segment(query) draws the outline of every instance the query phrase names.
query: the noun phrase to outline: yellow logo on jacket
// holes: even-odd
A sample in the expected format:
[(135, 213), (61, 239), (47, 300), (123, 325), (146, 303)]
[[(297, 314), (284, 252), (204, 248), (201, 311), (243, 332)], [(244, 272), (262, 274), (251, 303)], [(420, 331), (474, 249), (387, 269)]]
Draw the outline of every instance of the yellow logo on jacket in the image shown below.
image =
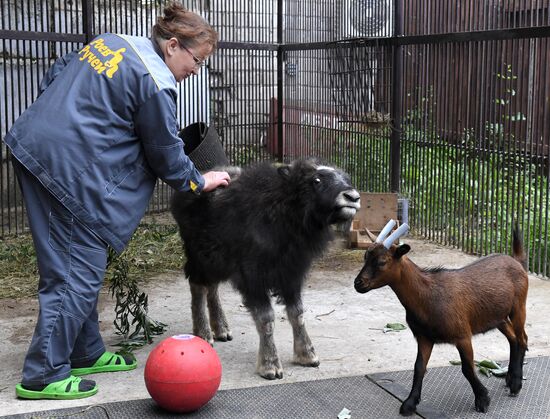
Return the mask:
[[(87, 60), (88, 64), (99, 74), (105, 73), (110, 79), (118, 70), (118, 65), (124, 58), (123, 54), (126, 50), (126, 48), (121, 48), (115, 51), (106, 46), (103, 38), (99, 38), (84, 47), (79, 53), (81, 61)], [(113, 57), (105, 61), (101, 57), (107, 58), (112, 56)]]

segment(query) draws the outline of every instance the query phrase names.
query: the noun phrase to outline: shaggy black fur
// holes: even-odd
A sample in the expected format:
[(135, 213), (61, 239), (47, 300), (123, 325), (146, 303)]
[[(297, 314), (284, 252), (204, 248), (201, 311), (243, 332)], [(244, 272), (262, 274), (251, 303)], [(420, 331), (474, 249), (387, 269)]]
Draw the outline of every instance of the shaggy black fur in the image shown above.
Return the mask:
[[(353, 217), (359, 206), (359, 194), (352, 187), (348, 176), (343, 172), (320, 165), (315, 161), (295, 161), (291, 166), (275, 166), (265, 163), (243, 169), (227, 188), (197, 196), (190, 193), (177, 193), (173, 199), (172, 212), (179, 226), (187, 259), (184, 270), (192, 285), (215, 287), (220, 281), (229, 280), (242, 294), (244, 303), (255, 318), (259, 330), (270, 321), (271, 311), (270, 295), (275, 294), (289, 309), (296, 309), (297, 322), (303, 325), (301, 299), (301, 292), (304, 279), (313, 259), (323, 251), (332, 237), (331, 225), (348, 221)], [(209, 338), (208, 331), (201, 330), (200, 320), (193, 312), (194, 332)], [(216, 322), (210, 310), (210, 322), (216, 336)], [(312, 356), (308, 355), (306, 364), (310, 365)], [(282, 370), (274, 373), (278, 379), (279, 372), (282, 377)]]

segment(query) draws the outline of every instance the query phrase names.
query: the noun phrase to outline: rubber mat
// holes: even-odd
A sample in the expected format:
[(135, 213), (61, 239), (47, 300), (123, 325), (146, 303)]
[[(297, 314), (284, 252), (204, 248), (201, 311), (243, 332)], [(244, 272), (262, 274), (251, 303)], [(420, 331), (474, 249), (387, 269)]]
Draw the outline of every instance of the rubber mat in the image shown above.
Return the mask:
[[(524, 368), (524, 379), (523, 388), (517, 397), (511, 397), (506, 387), (504, 378), (490, 377), (478, 374), (483, 384), (488, 388), (491, 401), (488, 413), (484, 414), (475, 411), (473, 392), (468, 382), (461, 372), (461, 366), (454, 366), (435, 368), (429, 368), (424, 378), (422, 392), (422, 400), (418, 406), (417, 413), (421, 416), (427, 418), (507, 418), (546, 419), (550, 418), (550, 357), (526, 358)], [(403, 371), (387, 373), (380, 373), (369, 375), (371, 380), (402, 401), (407, 398), (412, 385), (413, 369), (409, 371)]]
[(399, 401), (363, 376), (313, 381), (219, 391), (211, 401), (196, 412), (189, 414), (172, 414), (159, 408), (152, 399), (132, 400), (85, 407), (29, 413), (11, 416), (11, 418), (32, 418), (73, 417), (78, 419), (105, 418), (127, 419), (150, 418), (208, 418), (223, 419), (227, 418), (250, 419), (262, 418), (307, 419), (317, 419), (337, 418), (344, 407), (350, 411), (352, 419), (367, 418), (398, 418)]
[[(33, 418), (74, 417), (79, 419), (104, 418), (128, 419), (151, 418), (184, 418), (247, 419), (336, 419), (344, 407), (350, 411), (351, 419), (388, 418), (398, 418), (400, 404), (409, 394), (413, 374), (412, 370), (382, 373), (365, 376), (346, 377), (323, 380), (219, 391), (209, 403), (198, 411), (188, 414), (174, 414), (160, 409), (152, 399), (133, 400), (87, 406), (83, 407), (35, 412), (11, 416), (9, 418)], [(459, 366), (429, 368), (423, 383), (422, 400), (418, 407), (418, 417), (431, 418), (463, 418), (494, 419), (511, 418), (550, 419), (550, 357), (527, 358), (524, 369), (525, 383), (518, 397), (509, 397), (503, 378), (479, 376), (489, 391), (491, 402), (488, 414), (475, 412), (473, 393)]]

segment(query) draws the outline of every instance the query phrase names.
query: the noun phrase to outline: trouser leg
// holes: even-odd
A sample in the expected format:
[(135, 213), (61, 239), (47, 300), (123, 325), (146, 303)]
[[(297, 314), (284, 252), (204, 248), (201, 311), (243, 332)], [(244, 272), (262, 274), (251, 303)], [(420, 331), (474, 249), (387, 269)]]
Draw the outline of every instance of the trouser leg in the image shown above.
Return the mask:
[(40, 276), (38, 295), (40, 309), (36, 327), (23, 367), (22, 385), (43, 385), (69, 377), (71, 368), (70, 359), (94, 359), (106, 351), (99, 332), (97, 313), (97, 299), (103, 280), (107, 259), (107, 245), (83, 225), (39, 183), (37, 179), (18, 163), (13, 163), (22, 189), (34, 243)]
[(99, 330), (99, 322), (97, 308), (97, 301), (91, 313), (84, 323), (75, 343), (70, 359), (71, 363), (79, 362), (80, 363), (90, 360), (94, 360), (100, 356), (105, 350), (105, 348)]

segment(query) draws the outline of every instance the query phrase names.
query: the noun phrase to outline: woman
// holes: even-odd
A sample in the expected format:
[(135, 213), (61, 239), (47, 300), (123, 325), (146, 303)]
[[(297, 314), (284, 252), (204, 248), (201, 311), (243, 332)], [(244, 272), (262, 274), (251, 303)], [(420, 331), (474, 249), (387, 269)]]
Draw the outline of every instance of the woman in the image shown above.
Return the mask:
[(39, 97), (16, 121), (5, 140), (13, 155), (13, 162), (24, 196), (40, 274), (39, 291), (40, 312), (32, 341), (24, 362), (22, 382), (15, 387), (18, 397), (33, 399), (70, 399), (88, 397), (98, 392), (96, 382), (78, 377), (90, 373), (128, 370), (137, 367), (134, 359), (106, 351), (99, 332), (97, 302), (105, 271), (109, 246), (119, 253), (124, 249), (144, 214), (158, 177), (176, 190), (203, 193), (228, 184), (229, 174), (213, 171), (201, 175), (183, 151), (183, 144), (177, 135), (178, 129), (176, 114), (177, 83), (197, 72), (217, 45), (217, 34), (203, 18), (177, 4), (171, 4), (153, 27), (152, 39), (109, 34), (100, 35), (82, 49), (59, 59), (48, 72), (41, 84)]

